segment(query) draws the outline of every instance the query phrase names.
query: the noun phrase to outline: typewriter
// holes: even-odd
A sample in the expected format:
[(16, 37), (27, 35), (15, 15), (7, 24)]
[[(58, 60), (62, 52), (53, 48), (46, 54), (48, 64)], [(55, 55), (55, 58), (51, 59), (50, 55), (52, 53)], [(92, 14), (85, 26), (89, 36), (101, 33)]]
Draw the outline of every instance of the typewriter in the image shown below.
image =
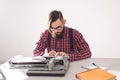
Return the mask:
[(10, 68), (17, 69), (17, 68), (20, 69), (28, 69), (26, 73), (28, 76), (64, 76), (66, 73), (69, 67), (69, 62), (67, 57), (59, 56), (54, 57), (52, 56), (40, 56), (36, 57), (22, 57), (16, 58), (16, 57), (11, 59), (9, 62), (10, 66)]

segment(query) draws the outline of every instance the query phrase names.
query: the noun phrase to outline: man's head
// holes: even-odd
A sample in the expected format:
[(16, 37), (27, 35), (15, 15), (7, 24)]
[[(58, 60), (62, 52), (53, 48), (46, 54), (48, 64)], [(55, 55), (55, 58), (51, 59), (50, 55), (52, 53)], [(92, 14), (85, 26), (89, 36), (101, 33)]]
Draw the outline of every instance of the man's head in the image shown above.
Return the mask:
[(63, 31), (66, 21), (67, 20), (64, 20), (62, 13), (59, 11), (55, 10), (51, 12), (50, 11), (49, 18), (49, 31), (52, 35), (53, 38), (54, 36), (54, 38), (62, 36), (64, 31)]

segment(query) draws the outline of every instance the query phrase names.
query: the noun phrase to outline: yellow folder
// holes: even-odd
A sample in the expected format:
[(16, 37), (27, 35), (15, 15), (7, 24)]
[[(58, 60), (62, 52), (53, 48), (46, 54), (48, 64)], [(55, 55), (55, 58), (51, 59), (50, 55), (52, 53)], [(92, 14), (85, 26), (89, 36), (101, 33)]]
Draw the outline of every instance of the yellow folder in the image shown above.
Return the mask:
[(116, 75), (113, 74), (99, 68), (94, 68), (96, 69), (92, 69), (82, 72), (78, 73), (75, 75), (78, 80), (115, 80), (116, 79)]

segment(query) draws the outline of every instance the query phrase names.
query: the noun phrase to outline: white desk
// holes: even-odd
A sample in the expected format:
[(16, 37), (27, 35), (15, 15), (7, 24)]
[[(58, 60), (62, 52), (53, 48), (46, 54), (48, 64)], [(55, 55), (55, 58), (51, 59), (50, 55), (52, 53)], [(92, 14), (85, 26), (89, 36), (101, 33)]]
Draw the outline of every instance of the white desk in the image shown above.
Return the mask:
[(28, 76), (26, 75), (24, 70), (22, 69), (23, 70), (15, 69), (10, 69), (10, 67), (7, 61), (6, 63), (5, 63), (1, 65), (1, 68), (3, 72), (6, 77), (7, 80), (76, 80), (75, 75), (75, 74), (85, 70), (86, 69), (82, 69), (81, 67), (82, 65), (91, 64), (93, 62), (94, 62), (99, 65), (102, 66), (109, 67), (110, 69), (120, 71), (120, 59), (112, 58), (90, 58), (88, 59), (87, 59), (76, 61), (70, 63), (70, 66), (65, 76), (63, 77), (55, 77), (51, 76), (53, 77), (45, 76)]

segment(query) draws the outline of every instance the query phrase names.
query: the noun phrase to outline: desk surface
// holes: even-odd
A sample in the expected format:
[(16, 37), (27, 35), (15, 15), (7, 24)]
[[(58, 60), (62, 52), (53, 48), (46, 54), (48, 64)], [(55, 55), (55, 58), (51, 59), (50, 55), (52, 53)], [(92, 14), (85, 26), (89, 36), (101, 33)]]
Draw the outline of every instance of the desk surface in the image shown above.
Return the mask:
[(75, 75), (75, 74), (85, 70), (86, 69), (84, 69), (80, 67), (84, 65), (88, 64), (86, 65), (93, 63), (93, 62), (97, 64), (98, 65), (106, 67), (109, 67), (110, 69), (120, 71), (120, 57), (119, 59), (117, 58), (90, 58), (88, 59), (87, 59), (76, 61), (70, 63), (70, 66), (65, 76), (63, 77), (56, 77), (42, 76), (28, 76), (26, 75), (24, 70), (14, 69), (10, 69), (10, 67), (7, 61), (6, 63), (5, 63), (0, 66), (2, 71), (3, 71), (4, 75), (6, 76), (7, 80), (76, 80)]

